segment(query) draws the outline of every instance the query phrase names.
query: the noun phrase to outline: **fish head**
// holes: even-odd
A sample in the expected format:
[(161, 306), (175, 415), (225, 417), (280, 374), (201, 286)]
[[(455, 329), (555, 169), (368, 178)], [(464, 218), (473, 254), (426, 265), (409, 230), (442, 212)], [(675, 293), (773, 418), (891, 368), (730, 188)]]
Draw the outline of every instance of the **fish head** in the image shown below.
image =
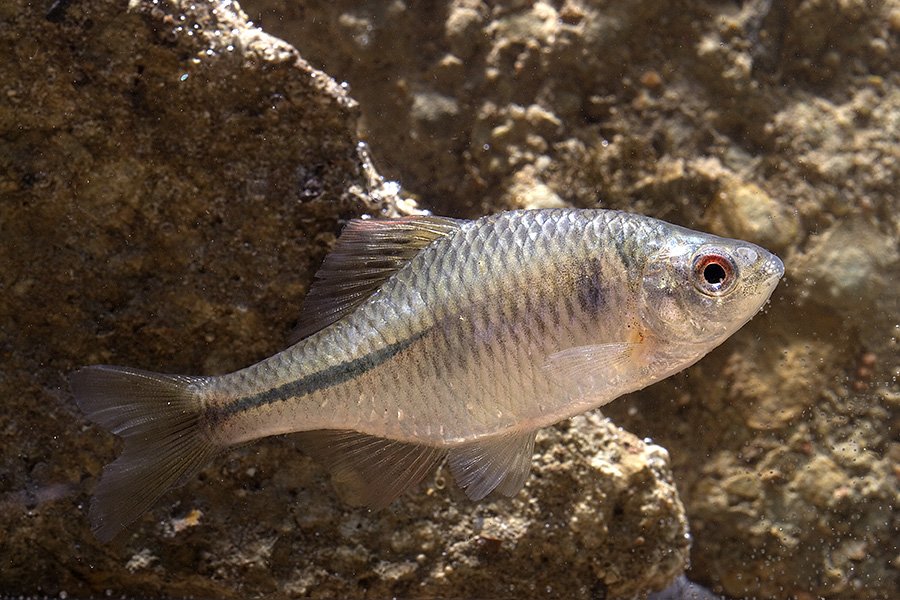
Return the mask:
[(707, 351), (722, 342), (755, 315), (766, 303), (784, 272), (784, 265), (777, 256), (754, 244), (676, 228), (675, 235), (669, 236), (660, 250), (649, 257), (644, 269), (641, 293), (641, 309), (644, 322), (658, 338), (675, 342), (705, 346)]

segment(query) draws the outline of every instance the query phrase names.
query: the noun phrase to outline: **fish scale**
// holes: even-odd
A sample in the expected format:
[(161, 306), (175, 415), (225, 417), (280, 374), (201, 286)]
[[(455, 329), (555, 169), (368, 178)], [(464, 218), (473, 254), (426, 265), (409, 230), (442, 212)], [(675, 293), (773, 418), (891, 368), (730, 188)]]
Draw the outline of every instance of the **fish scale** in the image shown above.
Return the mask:
[(70, 376), (75, 398), (88, 417), (126, 439), (122, 456), (105, 468), (90, 511), (96, 534), (108, 540), (152, 505), (168, 487), (185, 482), (213, 456), (229, 446), (277, 434), (298, 433), (298, 442), (332, 471), (337, 488), (352, 503), (382, 507), (423, 479), (445, 457), (457, 483), (476, 501), (493, 491), (510, 496), (522, 487), (529, 471), (536, 430), (641, 388), (689, 366), (729, 336), (761, 308), (784, 272), (780, 260), (756, 245), (693, 231), (643, 216), (604, 210), (557, 209), (509, 212), (469, 221), (432, 217), (351, 221), (311, 287), (297, 328), (301, 338), (285, 351), (237, 372), (215, 377), (170, 376), (121, 367), (92, 366)]

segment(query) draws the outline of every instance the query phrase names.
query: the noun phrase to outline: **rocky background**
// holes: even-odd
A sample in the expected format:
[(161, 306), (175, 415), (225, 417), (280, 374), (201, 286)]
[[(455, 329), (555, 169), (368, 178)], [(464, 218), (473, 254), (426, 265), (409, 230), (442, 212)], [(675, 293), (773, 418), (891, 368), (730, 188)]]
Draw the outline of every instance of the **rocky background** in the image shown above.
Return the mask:
[[(535, 597), (632, 599), (664, 587), (680, 573), (729, 598), (888, 598), (900, 588), (900, 247), (900, 2), (896, 0), (478, 2), (247, 1), (242, 9), (230, 1), (3, 0), (0, 4), (0, 498), (0, 594), (62, 597), (339, 598)], [(692, 369), (604, 410), (629, 435), (596, 414), (575, 419), (539, 436), (533, 476), (517, 498), (473, 505), (464, 499), (443, 472), (384, 512), (374, 514), (341, 505), (323, 473), (285, 437), (236, 450), (214, 462), (196, 481), (167, 495), (143, 520), (109, 546), (92, 539), (86, 517), (89, 493), (118, 442), (83, 421), (64, 383), (67, 371), (100, 361), (184, 373), (218, 373), (243, 366), (282, 348), (310, 279), (346, 219), (362, 214), (391, 215), (422, 209), (467, 218), (504, 208), (564, 205), (626, 209), (763, 244), (783, 257), (788, 271), (768, 310)]]

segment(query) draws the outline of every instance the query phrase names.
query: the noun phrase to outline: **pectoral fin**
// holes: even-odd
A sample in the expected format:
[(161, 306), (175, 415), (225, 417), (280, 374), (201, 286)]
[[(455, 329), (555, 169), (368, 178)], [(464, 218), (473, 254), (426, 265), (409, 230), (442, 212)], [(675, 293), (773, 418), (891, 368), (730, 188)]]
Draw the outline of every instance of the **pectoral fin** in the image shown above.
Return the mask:
[(495, 490), (506, 496), (513, 496), (521, 489), (530, 471), (536, 432), (531, 431), (523, 433), (505, 434), (489, 439), (481, 440), (453, 448), (449, 451), (448, 462), (457, 484), (464, 489), (468, 497), (473, 500), (480, 500)]
[[(623, 377), (628, 375), (633, 368), (635, 362), (644, 345), (640, 342), (620, 342), (596, 345), (577, 346), (549, 355), (543, 367), (550, 377), (563, 389), (568, 390), (571, 395), (589, 395), (601, 398), (619, 385)], [(616, 395), (611, 395), (607, 400), (612, 400)]]
[(431, 473), (446, 451), (435, 447), (395, 441), (346, 430), (320, 430), (298, 434), (302, 448), (324, 464), (331, 472), (333, 482), (341, 498), (349, 504), (377, 509), (384, 508), (406, 491), (417, 485)]

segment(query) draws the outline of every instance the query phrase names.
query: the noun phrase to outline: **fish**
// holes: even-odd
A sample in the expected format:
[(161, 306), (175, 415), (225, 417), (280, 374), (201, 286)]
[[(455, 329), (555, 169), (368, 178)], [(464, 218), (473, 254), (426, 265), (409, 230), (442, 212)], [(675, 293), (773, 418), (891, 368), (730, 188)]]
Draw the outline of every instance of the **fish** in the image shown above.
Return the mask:
[(754, 244), (695, 231), (646, 216), (610, 210), (575, 208), (507, 211), (473, 220), (431, 216), (350, 220), (317, 274), (305, 299), (293, 343), (283, 351), (241, 370), (213, 377), (163, 374), (127, 367), (96, 365), (74, 370), (69, 379), (74, 399), (86, 417), (125, 440), (121, 455), (103, 469), (88, 513), (96, 538), (108, 542), (150, 509), (167, 490), (186, 483), (224, 449), (270, 436), (295, 433), (299, 447), (326, 466), (342, 498), (352, 505), (382, 508), (424, 480), (443, 460), (468, 498), (478, 501), (492, 493), (512, 497), (522, 489), (531, 468), (536, 431), (652, 384), (690, 366), (729, 337), (765, 305), (785, 270), (777, 256)]

